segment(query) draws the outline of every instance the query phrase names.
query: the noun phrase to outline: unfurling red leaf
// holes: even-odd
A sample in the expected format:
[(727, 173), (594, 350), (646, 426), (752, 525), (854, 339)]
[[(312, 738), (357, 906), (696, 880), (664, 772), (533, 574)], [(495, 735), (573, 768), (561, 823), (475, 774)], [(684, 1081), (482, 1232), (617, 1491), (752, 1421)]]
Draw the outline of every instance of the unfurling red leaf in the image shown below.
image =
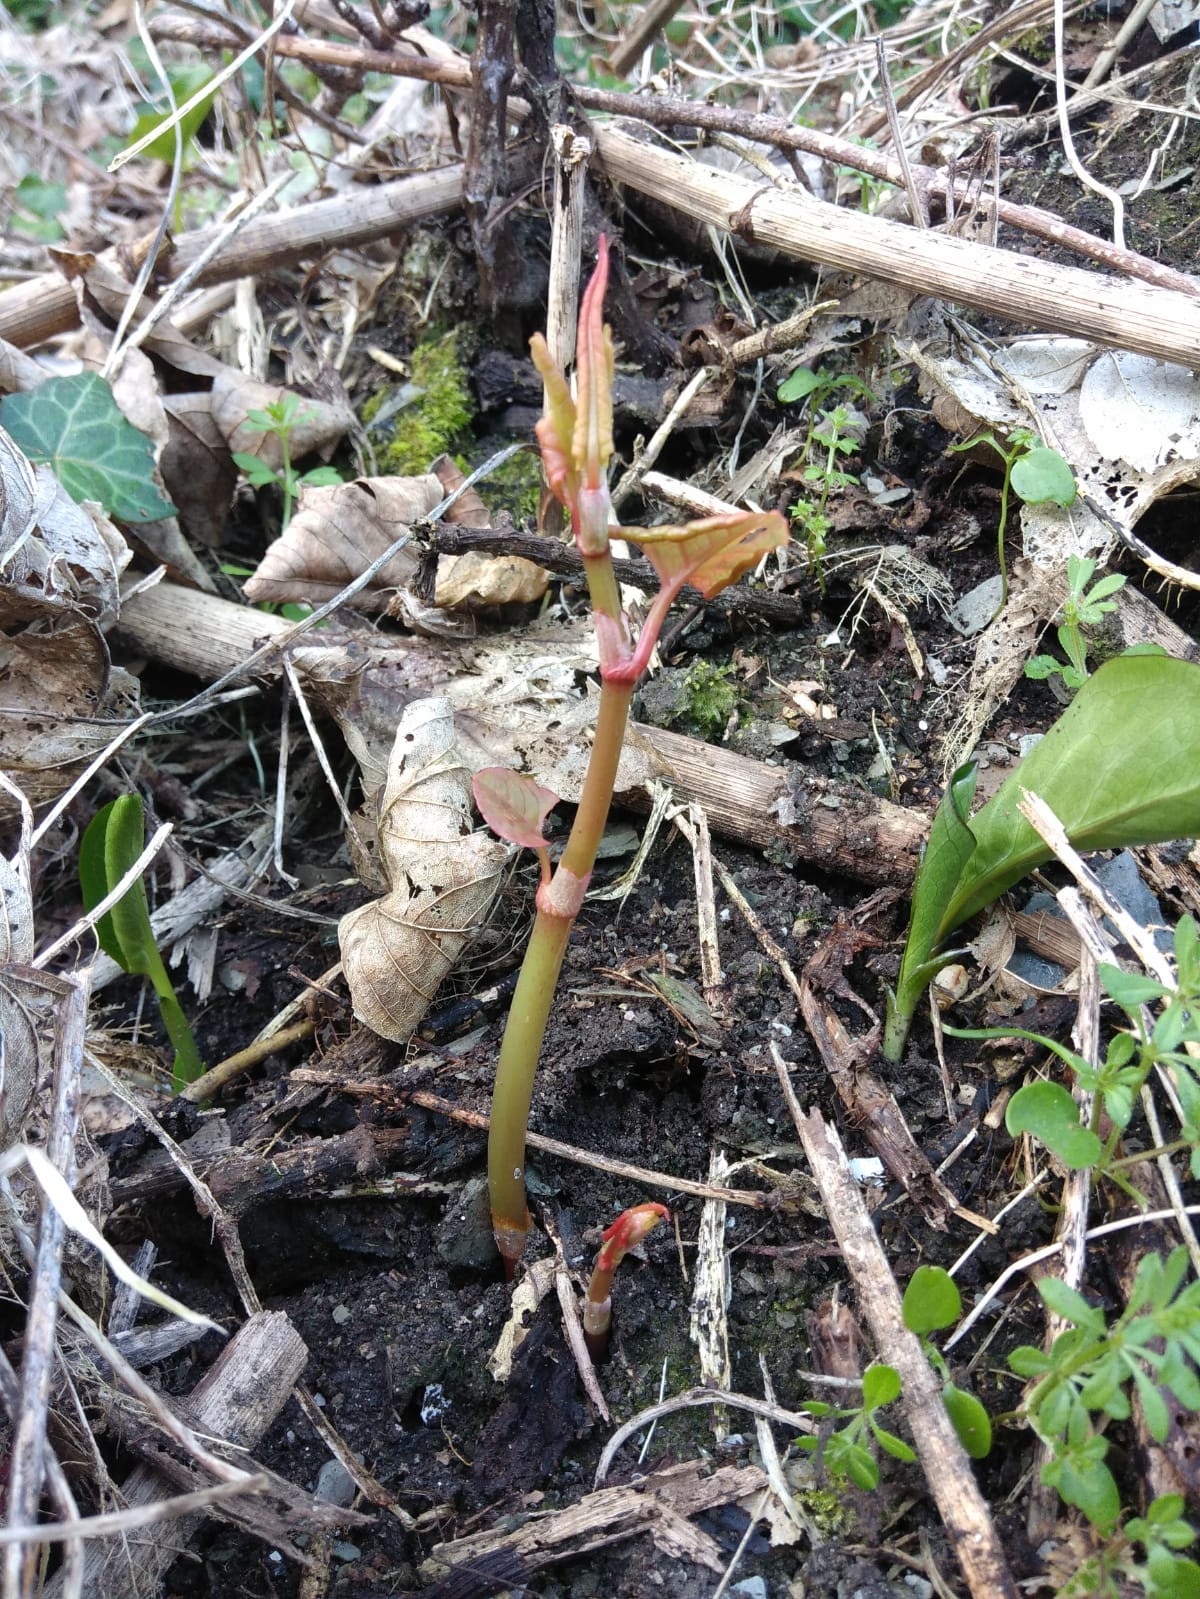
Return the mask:
[(612, 429), (612, 389), (614, 358), (611, 330), (603, 323), (603, 303), (608, 277), (608, 249), (605, 235), (600, 235), (597, 265), (585, 291), (580, 309), (576, 363), (577, 391), (579, 396), (572, 447), (574, 462), (581, 474), (584, 488), (595, 489), (600, 486), (614, 447)]
[(597, 1269), (613, 1271), (625, 1254), (642, 1242), (659, 1222), (670, 1217), (669, 1209), (657, 1202), (647, 1202), (625, 1210), (604, 1232), (602, 1248), (597, 1261)]
[(788, 542), (787, 527), (778, 512), (751, 512), (708, 518), (680, 527), (664, 527), (647, 530), (622, 529), (622, 534), (638, 543), (656, 570), (665, 589), (675, 592), (688, 583), (710, 599), (734, 582), (745, 572), (753, 568), (764, 554)]
[(546, 816), (559, 801), (559, 796), (525, 776), (505, 767), (482, 768), (472, 779), (472, 790), (477, 808), (492, 831), (502, 838), (519, 846), (534, 849), (546, 848), (548, 843), (542, 832)]

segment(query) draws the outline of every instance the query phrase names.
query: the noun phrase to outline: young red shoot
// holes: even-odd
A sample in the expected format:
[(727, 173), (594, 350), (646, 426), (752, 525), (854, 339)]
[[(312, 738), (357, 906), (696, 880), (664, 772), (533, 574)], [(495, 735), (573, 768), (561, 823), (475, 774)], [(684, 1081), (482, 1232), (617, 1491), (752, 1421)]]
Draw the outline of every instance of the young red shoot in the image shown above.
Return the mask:
[[(523, 1252), (529, 1225), (524, 1182), (525, 1134), (536, 1067), (558, 977), (572, 927), (583, 900), (609, 810), (633, 690), (650, 657), (669, 608), (685, 583), (710, 598), (755, 565), (766, 552), (787, 542), (786, 524), (778, 513), (742, 513), (700, 521), (683, 528), (623, 529), (614, 526), (607, 474), (613, 450), (612, 395), (614, 356), (611, 332), (602, 320), (608, 269), (607, 243), (601, 238), (596, 269), (582, 299), (576, 354), (577, 401), (539, 334), (531, 342), (532, 357), (546, 387), (547, 409), (536, 429), (550, 489), (570, 514), (572, 531), (583, 560), (596, 631), (601, 681), (600, 703), (589, 766), (570, 836), (558, 867), (552, 874), (541, 828), (549, 795), (527, 779), (481, 772), (475, 790), (482, 814), (501, 836), (540, 851), (543, 880), (537, 896), (537, 916), (511, 1008), (497, 1068), (489, 1141), (489, 1184), (495, 1236), (510, 1279)], [(609, 546), (610, 532), (642, 542), (662, 584), (635, 646), (622, 606)]]
[(625, 1255), (643, 1241), (660, 1221), (670, 1219), (670, 1213), (665, 1206), (651, 1201), (626, 1210), (605, 1232), (589, 1283), (583, 1309), (583, 1324), (586, 1343), (594, 1362), (601, 1360), (607, 1352), (612, 1312), (612, 1281), (614, 1273)]

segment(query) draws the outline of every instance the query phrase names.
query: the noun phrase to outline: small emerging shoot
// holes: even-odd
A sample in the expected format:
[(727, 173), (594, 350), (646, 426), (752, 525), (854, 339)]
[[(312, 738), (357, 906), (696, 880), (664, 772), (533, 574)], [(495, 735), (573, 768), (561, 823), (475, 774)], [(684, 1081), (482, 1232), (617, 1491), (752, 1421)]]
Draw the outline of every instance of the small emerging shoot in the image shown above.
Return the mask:
[(661, 1220), (670, 1220), (669, 1210), (659, 1203), (647, 1202), (626, 1210), (605, 1232), (589, 1283), (583, 1311), (584, 1333), (589, 1352), (594, 1362), (602, 1360), (607, 1352), (612, 1316), (612, 1278), (623, 1257), (642, 1242)]
[[(157, 998), (162, 1020), (175, 1051), (172, 1081), (177, 1092), (202, 1075), (203, 1068), (195, 1041), (158, 949), (151, 924), (144, 879), (140, 876), (110, 910), (97, 920), (94, 928), (102, 949), (127, 973), (149, 978)], [(101, 808), (85, 831), (80, 845), (79, 874), (84, 905), (90, 911), (116, 887), (140, 856), (145, 845), (142, 801), (137, 794), (125, 794)]]
[[(538, 851), (542, 871), (535, 922), (509, 1014), (497, 1069), (489, 1138), (489, 1188), (495, 1237), (510, 1280), (522, 1255), (530, 1223), (525, 1198), (525, 1135), (536, 1068), (566, 947), (586, 891), (609, 810), (633, 691), (648, 663), (671, 603), (688, 583), (709, 599), (755, 565), (766, 552), (787, 542), (787, 530), (779, 513), (748, 513), (708, 519), (687, 526), (643, 531), (614, 525), (607, 470), (613, 451), (612, 409), (613, 345), (602, 311), (608, 271), (608, 246), (602, 237), (596, 270), (582, 298), (577, 343), (576, 367), (578, 402), (540, 334), (531, 341), (532, 357), (545, 386), (548, 407), (536, 430), (550, 489), (569, 514), (573, 535), (582, 557), (597, 638), (602, 691), (587, 775), (566, 847), (553, 872), (541, 828), (551, 797), (530, 780), (492, 770), (476, 775), (475, 792), (480, 811), (501, 837)], [(610, 532), (642, 543), (662, 583), (635, 643), (624, 614), (609, 547)]]

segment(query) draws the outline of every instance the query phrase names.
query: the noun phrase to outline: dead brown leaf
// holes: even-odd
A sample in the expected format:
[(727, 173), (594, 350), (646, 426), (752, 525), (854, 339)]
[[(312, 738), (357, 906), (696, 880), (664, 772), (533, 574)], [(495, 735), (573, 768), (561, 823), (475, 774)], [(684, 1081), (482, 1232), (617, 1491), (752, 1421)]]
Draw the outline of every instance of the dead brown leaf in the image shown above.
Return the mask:
[(400, 1043), (410, 1038), (442, 981), (485, 922), (503, 878), (511, 850), (486, 832), (471, 831), (470, 771), (458, 751), (452, 707), (444, 699), (413, 700), (399, 721), (379, 810), (378, 841), (380, 862), (390, 892), (343, 917), (339, 927), (343, 967), (357, 1017), (379, 1035)]

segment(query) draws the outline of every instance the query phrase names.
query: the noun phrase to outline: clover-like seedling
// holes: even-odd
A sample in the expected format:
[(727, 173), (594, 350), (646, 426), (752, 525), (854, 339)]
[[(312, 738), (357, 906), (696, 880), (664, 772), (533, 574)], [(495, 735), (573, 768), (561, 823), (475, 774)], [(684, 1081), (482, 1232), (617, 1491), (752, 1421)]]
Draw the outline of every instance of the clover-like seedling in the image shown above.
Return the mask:
[(612, 1317), (612, 1282), (615, 1271), (626, 1254), (639, 1245), (661, 1221), (670, 1219), (670, 1212), (661, 1203), (647, 1202), (628, 1209), (605, 1231), (589, 1283), (583, 1309), (583, 1324), (586, 1343), (593, 1360), (599, 1362), (607, 1353)]
[[(476, 775), (475, 796), (482, 814), (502, 837), (538, 851), (542, 869), (535, 921), (510, 1010), (497, 1068), (489, 1137), (489, 1188), (495, 1237), (510, 1279), (523, 1252), (530, 1224), (525, 1196), (525, 1136), (536, 1067), (566, 947), (587, 888), (611, 802), (632, 694), (650, 659), (671, 604), (688, 584), (708, 599), (752, 569), (767, 552), (787, 542), (787, 528), (779, 513), (740, 513), (646, 531), (616, 526), (608, 486), (608, 465), (614, 450), (612, 419), (613, 343), (602, 312), (608, 272), (608, 249), (602, 237), (596, 269), (582, 298), (576, 351), (576, 398), (540, 334), (533, 338), (530, 352), (545, 385), (547, 408), (536, 429), (549, 488), (569, 514), (573, 535), (582, 558), (596, 632), (601, 684), (597, 720), (587, 774), (566, 847), (553, 871), (541, 826), (553, 797), (530, 780), (490, 768)], [(609, 545), (610, 533), (641, 543), (661, 582), (635, 642), (624, 614)]]

